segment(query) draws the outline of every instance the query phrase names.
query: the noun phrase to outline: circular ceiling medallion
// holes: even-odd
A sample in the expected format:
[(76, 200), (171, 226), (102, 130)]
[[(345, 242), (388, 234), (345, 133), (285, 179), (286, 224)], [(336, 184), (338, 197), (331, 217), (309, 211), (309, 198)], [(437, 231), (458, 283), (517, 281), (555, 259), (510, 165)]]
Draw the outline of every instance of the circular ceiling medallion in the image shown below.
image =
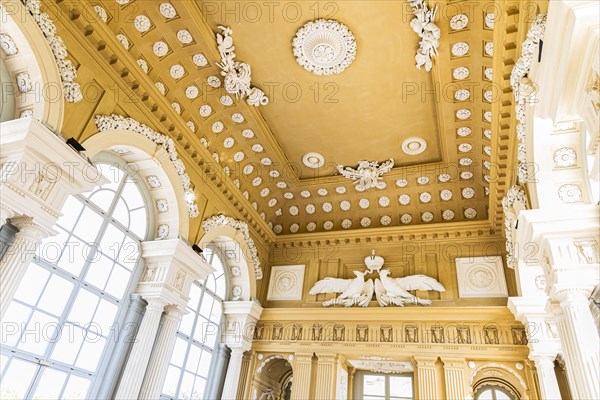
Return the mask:
[(324, 157), (318, 153), (312, 152), (304, 155), (302, 159), (303, 163), (308, 167), (314, 169), (316, 169), (324, 165)]
[(406, 154), (411, 155), (417, 155), (423, 153), (427, 147), (427, 143), (424, 139), (417, 137), (411, 137), (407, 139), (402, 143), (402, 149)]
[(352, 63), (356, 56), (356, 41), (354, 35), (345, 25), (333, 20), (318, 19), (307, 23), (297, 31), (296, 35), (292, 42), (293, 46), (293, 53), (298, 63), (308, 71), (318, 75), (329, 75), (338, 74), (342, 72)]

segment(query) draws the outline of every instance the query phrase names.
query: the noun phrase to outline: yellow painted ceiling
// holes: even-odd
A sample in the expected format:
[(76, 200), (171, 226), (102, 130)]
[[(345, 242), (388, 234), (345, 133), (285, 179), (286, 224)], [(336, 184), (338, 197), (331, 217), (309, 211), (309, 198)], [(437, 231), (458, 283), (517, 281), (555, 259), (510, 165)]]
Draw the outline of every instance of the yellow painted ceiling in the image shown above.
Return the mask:
[[(171, 1), (177, 15), (166, 17), (159, 11), (164, 1), (136, 0), (120, 5), (111, 0), (104, 0), (97, 4), (104, 9), (109, 27), (141, 68), (133, 74), (146, 74), (159, 85), (146, 90), (161, 91), (191, 129), (183, 135), (196, 136), (213, 155), (216, 169), (224, 169), (223, 179), (231, 179), (278, 234), (486, 219), (490, 170), (491, 103), (483, 94), (496, 95), (503, 89), (494, 87), (490, 79), (493, 57), (484, 50), (493, 40), (493, 31), (484, 18), (493, 10), (487, 2), (449, 1), (430, 2), (430, 6), (439, 5), (437, 24), (441, 30), (439, 53), (430, 72), (416, 69), (414, 58), (420, 40), (409, 24), (413, 16), (408, 1), (371, 1), (307, 2)], [(298, 66), (292, 51), (292, 40), (299, 28), (316, 17), (332, 18), (348, 26), (357, 40), (357, 56), (353, 63), (339, 75), (317, 76)], [(221, 77), (215, 35), (220, 24), (232, 28), (237, 60), (249, 64), (252, 69), (252, 82), (272, 99), (268, 105), (255, 108), (232, 95), (234, 105), (222, 105), (221, 98), (228, 95), (222, 87), (214, 89), (207, 84), (210, 77)], [(359, 160), (381, 161), (394, 157), (396, 167), (384, 176), (385, 188), (358, 192), (349, 180), (336, 173), (335, 166), (339, 164), (355, 167)], [(415, 136), (425, 139), (429, 147), (420, 155), (406, 155), (401, 148), (402, 140)], [(309, 151), (324, 155), (326, 165), (318, 171), (305, 167), (300, 158)], [(463, 29), (453, 31), (449, 22), (456, 14), (465, 14), (469, 21)], [(468, 43), (469, 51), (463, 56), (452, 55), (451, 47), (459, 42)], [(136, 28), (136, 18), (141, 16), (150, 19), (151, 28), (143, 32)], [(452, 74), (458, 67), (467, 67), (470, 73), (466, 79), (457, 80)], [(158, 41), (168, 44), (167, 54), (159, 57), (153, 50)], [(182, 43), (176, 35), (186, 29), (193, 38), (191, 43)], [(209, 64), (201, 67), (193, 62), (193, 55), (204, 54)], [(195, 98), (186, 97), (186, 91), (192, 85), (202, 92)], [(469, 98), (459, 102), (454, 95), (461, 89), (469, 91)], [(457, 116), (458, 110), (468, 110), (470, 117), (461, 121)], [(183, 68), (182, 76), (173, 76), (172, 69), (178, 65)], [(210, 115), (201, 115), (200, 108), (209, 105)], [(233, 114), (242, 114), (243, 122), (232, 120)], [(458, 135), (459, 128), (471, 132), (465, 136)]]

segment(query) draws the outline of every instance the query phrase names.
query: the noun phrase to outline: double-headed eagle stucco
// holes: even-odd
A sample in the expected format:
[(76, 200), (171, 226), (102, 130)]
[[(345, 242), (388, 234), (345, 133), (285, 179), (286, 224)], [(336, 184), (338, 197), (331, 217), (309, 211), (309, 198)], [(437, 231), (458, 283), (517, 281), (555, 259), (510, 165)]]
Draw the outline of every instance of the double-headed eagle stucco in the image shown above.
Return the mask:
[(337, 167), (338, 172), (343, 176), (347, 178), (352, 179), (354, 184), (356, 185), (356, 189), (362, 191), (373, 187), (384, 188), (385, 184), (382, 180), (382, 175), (392, 170), (394, 163), (394, 159), (390, 159), (380, 164), (374, 161), (371, 162), (364, 160), (359, 161), (356, 169), (339, 165)]
[[(315, 283), (309, 292), (312, 295), (327, 293), (340, 293), (337, 298), (325, 301), (321, 304), (325, 307), (337, 305), (343, 305), (347, 307), (357, 306), (368, 307), (375, 293), (379, 306), (384, 307), (392, 305), (403, 307), (405, 303), (423, 305), (431, 305), (431, 301), (422, 299), (410, 293), (411, 290), (433, 291), (444, 292), (445, 288), (435, 279), (424, 275), (413, 275), (402, 278), (391, 278), (389, 270), (381, 269), (383, 265), (383, 258), (373, 255), (364, 259), (368, 269), (363, 272), (359, 271), (353, 271), (357, 278), (347, 279), (327, 277)], [(378, 272), (380, 278), (364, 280), (365, 275)]]

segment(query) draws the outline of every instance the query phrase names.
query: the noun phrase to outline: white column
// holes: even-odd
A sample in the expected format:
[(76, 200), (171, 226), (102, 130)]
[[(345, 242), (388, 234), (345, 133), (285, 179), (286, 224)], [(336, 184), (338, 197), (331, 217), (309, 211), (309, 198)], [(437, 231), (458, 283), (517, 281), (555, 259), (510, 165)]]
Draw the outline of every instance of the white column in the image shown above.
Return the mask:
[(136, 341), (129, 356), (126, 366), (120, 381), (119, 387), (114, 399), (128, 400), (137, 399), (139, 394), (142, 383), (150, 357), (152, 348), (155, 341), (160, 319), (166, 304), (165, 300), (158, 298), (147, 299), (148, 305), (135, 339)]
[(26, 271), (27, 267), (34, 257), (36, 249), (40, 244), (42, 239), (55, 233), (44, 228), (33, 222), (32, 218), (26, 217), (11, 218), (11, 223), (20, 230), (16, 234), (14, 242), (7, 251), (0, 264), (0, 294), (1, 298), (0, 309), (0, 319), (4, 317), (5, 313), (19, 286)]
[(555, 313), (567, 371), (574, 398), (587, 399), (600, 399), (600, 359), (599, 337), (591, 313), (587, 296), (588, 291), (582, 291), (574, 289), (555, 290), (553, 298), (559, 301), (558, 305), (554, 304), (553, 309)]
[(243, 353), (251, 349), (255, 326), (262, 312), (262, 307), (257, 303), (253, 301), (226, 301), (223, 308), (226, 325), (225, 330), (223, 333), (223, 342), (232, 350), (227, 371), (222, 398), (224, 400), (232, 400), (236, 398), (241, 373)]
[(541, 398), (547, 400), (561, 400), (561, 396), (554, 368), (554, 361), (555, 355), (541, 354), (530, 354), (529, 358), (534, 361), (537, 373), (539, 385), (541, 393)]
[(239, 383), (244, 352), (244, 349), (240, 347), (235, 347), (237, 348), (232, 348), (225, 381), (222, 395), (221, 400), (235, 400)]
[(155, 399), (159, 398), (166, 377), (168, 364), (171, 358), (176, 339), (176, 334), (183, 315), (183, 310), (176, 305), (166, 307), (164, 321), (152, 353), (148, 367), (144, 378), (139, 396), (140, 399)]

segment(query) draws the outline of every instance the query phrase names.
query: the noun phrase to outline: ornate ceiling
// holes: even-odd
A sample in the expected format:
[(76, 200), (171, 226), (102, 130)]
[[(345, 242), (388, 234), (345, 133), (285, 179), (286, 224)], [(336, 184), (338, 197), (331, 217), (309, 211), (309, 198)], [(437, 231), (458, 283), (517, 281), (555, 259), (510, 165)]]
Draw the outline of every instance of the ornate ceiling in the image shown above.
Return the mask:
[[(493, 83), (494, 3), (457, 1), (427, 3), (431, 9), (438, 6), (435, 22), (439, 29), (439, 45), (431, 71), (416, 68), (415, 56), (421, 39), (410, 24), (415, 17), (408, 1), (301, 2), (258, 3), (193, 1), (105, 0), (94, 4), (95, 11), (140, 68), (131, 74), (147, 75), (156, 86), (144, 89), (165, 97), (189, 129), (181, 134), (194, 138), (188, 142), (208, 148), (223, 178), (232, 181), (277, 234), (487, 219), (492, 147), (492, 103), (503, 90)], [(337, 37), (320, 33), (310, 48), (314, 63), (340, 62), (339, 52), (353, 45), (350, 35), (355, 39), (356, 53), (339, 70), (316, 74), (297, 62), (292, 42), (304, 25), (319, 18), (333, 19), (349, 29)], [(217, 32), (234, 48), (234, 61), (247, 65), (249, 87), (239, 98), (225, 90), (221, 67), (226, 63), (217, 49)], [(356, 168), (361, 160), (380, 162), (393, 158), (393, 170), (383, 173), (380, 185), (365, 190), (339, 174), (337, 165)], [(268, 100), (248, 104), (253, 88), (263, 91)], [(310, 161), (323, 165), (312, 169)]]

